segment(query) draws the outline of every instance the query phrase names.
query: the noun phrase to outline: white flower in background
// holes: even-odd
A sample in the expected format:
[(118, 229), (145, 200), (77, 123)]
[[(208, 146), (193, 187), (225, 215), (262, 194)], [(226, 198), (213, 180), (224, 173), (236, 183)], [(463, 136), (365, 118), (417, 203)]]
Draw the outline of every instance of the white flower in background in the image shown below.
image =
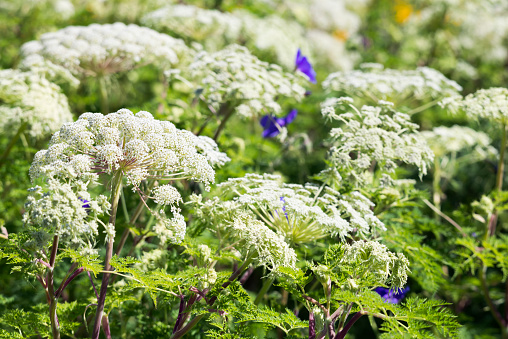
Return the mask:
[[(425, 175), (429, 164), (433, 161), (434, 155), (423, 137), (418, 131), (418, 125), (411, 122), (408, 115), (395, 111), (390, 102), (379, 102), (380, 107), (364, 106), (359, 110), (351, 104), (351, 98), (329, 98), (322, 105), (322, 113), (325, 118), (343, 123), (341, 127), (331, 129), (330, 134), (332, 141), (332, 145), (329, 151), (329, 160), (331, 165), (337, 169), (341, 176), (345, 177), (354, 185), (361, 185), (365, 182), (367, 173), (374, 165), (383, 173), (393, 173), (399, 162), (419, 167), (420, 175)], [(342, 113), (336, 114), (337, 107)]]
[(172, 4), (147, 14), (141, 19), (141, 23), (158, 31), (165, 32), (183, 39), (199, 42), (205, 46), (206, 50), (218, 50), (229, 44), (237, 41), (239, 37), (242, 25), (242, 21), (230, 13), (209, 9), (205, 9), (190, 5), (182, 4)]
[(331, 34), (321, 30), (311, 29), (306, 32), (306, 37), (311, 47), (312, 53), (318, 65), (329, 68), (344, 70), (348, 70), (352, 69), (360, 56), (347, 50), (344, 38), (339, 38)]
[(489, 137), (485, 133), (476, 131), (470, 128), (462, 126), (455, 125), (451, 127), (441, 126), (435, 128), (431, 131), (422, 131), (421, 134), (426, 140), (429, 146), (437, 157), (441, 157), (447, 155), (451, 155), (456, 156), (457, 153), (466, 150), (472, 150), (464, 157), (473, 158), (469, 160), (479, 161), (497, 155), (496, 149), (490, 145), (491, 141)]
[[(141, 27), (133, 24), (128, 25), (118, 22), (113, 24), (94, 24), (87, 26), (69, 26), (58, 31), (43, 34), (39, 39), (25, 43), (22, 47), (22, 55), (24, 59), (37, 55), (54, 64), (69, 70), (77, 76), (102, 76), (126, 71), (149, 64), (153, 64), (166, 70), (180, 61), (178, 59), (191, 52), (182, 41), (145, 27)], [(29, 62), (34, 62), (32, 57)]]
[(304, 29), (297, 22), (284, 20), (280, 16), (272, 15), (264, 17), (258, 17), (247, 11), (239, 10), (230, 13), (209, 9), (205, 9), (190, 5), (176, 4), (167, 6), (145, 15), (142, 19), (142, 23), (159, 31), (168, 33), (186, 40), (194, 41), (204, 45), (206, 51), (217, 51), (232, 43), (244, 44), (255, 54), (264, 58), (269, 56), (288, 69), (293, 69), (296, 52), (299, 48), (307, 49), (307, 43), (304, 37)]
[(285, 238), (289, 243), (296, 244), (309, 242), (326, 237), (337, 236), (344, 238), (353, 233), (362, 236), (370, 234), (375, 230), (385, 230), (384, 225), (372, 212), (373, 203), (358, 192), (344, 195), (328, 187), (320, 187), (310, 184), (303, 185), (293, 184), (284, 184), (281, 177), (276, 175), (266, 175), (248, 174), (242, 178), (231, 178), (217, 186), (224, 192), (232, 194), (236, 209), (242, 209), (256, 217)]
[(491, 88), (487, 89), (481, 89), (474, 93), (468, 95), (464, 98), (457, 96), (446, 99), (439, 104), (453, 112), (460, 110), (463, 110), (470, 119), (475, 120), (482, 118), (501, 123), (505, 125), (508, 124), (508, 89), (504, 88)]
[(385, 69), (381, 64), (361, 64), (360, 70), (331, 73), (323, 83), (323, 88), (328, 91), (344, 92), (350, 95), (358, 96), (376, 102), (379, 100), (388, 100), (396, 103), (408, 98), (414, 98), (421, 100), (429, 97), (435, 99), (454, 96), (463, 89), (456, 82), (448, 79), (436, 70), (425, 67), (420, 67), (415, 70), (403, 70)]
[(21, 128), (25, 129), (32, 137), (44, 137), (59, 129), (62, 124), (73, 120), (68, 103), (67, 99), (58, 86), (50, 82), (40, 75), (32, 72), (22, 72), (18, 70), (7, 69), (5, 70), (0, 70), (0, 127), (2, 134), (7, 135), (14, 134)]
[(232, 45), (218, 52), (209, 54), (205, 52), (198, 53), (195, 60), (190, 66), (191, 76), (202, 86), (202, 94), (206, 100), (215, 110), (219, 110), (221, 106), (236, 110), (241, 116), (249, 118), (269, 114), (280, 114), (281, 108), (277, 101), (282, 97), (289, 97), (299, 101), (304, 97), (305, 89), (299, 84), (305, 80), (303, 75), (299, 76), (284, 72), (280, 66), (260, 61), (245, 48), (237, 45)]
[[(214, 171), (207, 158), (206, 149), (198, 147), (203, 141), (190, 132), (177, 129), (171, 122), (155, 120), (149, 112), (143, 111), (134, 114), (125, 108), (117, 112), (106, 115), (98, 113), (85, 113), (75, 122), (65, 124), (53, 135), (48, 150), (42, 150), (36, 154), (30, 170), (30, 176), (33, 181), (41, 177), (45, 177), (80, 186), (97, 181), (99, 174), (105, 173), (116, 179), (125, 177), (128, 185), (132, 185), (132, 189), (149, 198), (155, 199), (160, 205), (170, 205), (173, 218), (166, 218), (163, 210), (154, 212), (157, 218), (156, 233), (160, 235), (163, 241), (181, 242), (185, 234), (185, 222), (177, 205), (183, 200), (175, 188), (168, 185), (157, 186), (152, 193), (154, 197), (147, 196), (138, 188), (142, 180), (176, 180), (189, 179), (204, 183), (207, 189), (214, 180)], [(220, 155), (216, 146), (208, 139), (207, 143), (213, 151), (212, 159), (217, 157), (224, 159), (226, 155)], [(81, 191), (87, 191), (85, 186)], [(113, 233), (108, 229), (108, 235)]]

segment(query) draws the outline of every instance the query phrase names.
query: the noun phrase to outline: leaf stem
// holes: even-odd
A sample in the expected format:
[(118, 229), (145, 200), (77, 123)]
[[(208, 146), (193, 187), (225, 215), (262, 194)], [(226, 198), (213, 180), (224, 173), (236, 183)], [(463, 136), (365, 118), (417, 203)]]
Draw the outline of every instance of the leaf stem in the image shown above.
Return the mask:
[(266, 293), (272, 285), (274, 281), (274, 278), (270, 278), (266, 279), (261, 288), (254, 301), (254, 305), (259, 305), (259, 304), (263, 298)]

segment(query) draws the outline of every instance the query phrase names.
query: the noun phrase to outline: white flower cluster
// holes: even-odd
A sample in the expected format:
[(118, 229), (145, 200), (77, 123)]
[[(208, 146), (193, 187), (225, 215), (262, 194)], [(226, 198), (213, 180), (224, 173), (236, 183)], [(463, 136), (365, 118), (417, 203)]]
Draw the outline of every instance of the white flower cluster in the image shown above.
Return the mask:
[(361, 65), (359, 70), (331, 73), (323, 83), (323, 88), (328, 91), (333, 91), (344, 92), (348, 94), (372, 100), (376, 102), (379, 100), (388, 100), (394, 102), (398, 102), (407, 98), (412, 97), (421, 100), (428, 97), (435, 98), (433, 99), (454, 96), (463, 89), (454, 81), (448, 79), (438, 71), (427, 67), (420, 67), (415, 70), (402, 70), (386, 69), (380, 64), (374, 64), (370, 63)]
[(446, 99), (440, 102), (440, 105), (454, 112), (458, 110), (463, 110), (470, 119), (476, 120), (482, 118), (498, 122), (504, 124), (508, 124), (508, 88), (490, 88), (488, 89), (481, 89), (474, 93), (468, 95), (464, 98), (457, 96)]
[[(360, 185), (364, 183), (366, 172), (376, 164), (381, 172), (393, 173), (397, 165), (397, 161), (417, 166), (421, 175), (427, 174), (427, 168), (435, 156), (418, 130), (418, 125), (411, 122), (409, 116), (395, 111), (388, 102), (380, 102), (380, 107), (364, 106), (359, 110), (351, 104), (352, 98), (331, 98), (322, 103), (322, 113), (324, 117), (342, 122), (343, 126), (331, 129), (332, 145), (329, 152), (329, 160), (342, 176), (347, 176), (349, 180)], [(335, 111), (338, 106), (343, 113), (339, 114)]]
[[(30, 170), (31, 179), (35, 180), (42, 176), (73, 182), (77, 186), (82, 180), (88, 182), (96, 181), (99, 173), (106, 173), (116, 177), (125, 177), (134, 190), (139, 190), (138, 186), (142, 180), (148, 179), (171, 180), (190, 179), (204, 183), (207, 188), (214, 180), (215, 171), (208, 162), (206, 154), (201, 154), (199, 146), (204, 142), (189, 131), (177, 129), (171, 122), (155, 120), (149, 112), (141, 111), (135, 115), (126, 108), (107, 115), (96, 113), (83, 113), (76, 122), (64, 124), (52, 137), (48, 150), (42, 150), (36, 154)], [(184, 238), (186, 225), (177, 205), (182, 199), (176, 189), (165, 184), (154, 189), (154, 198), (158, 203), (171, 206), (172, 219), (166, 218), (164, 212), (155, 212), (158, 221), (154, 231), (160, 235), (163, 242), (167, 240), (178, 243)], [(216, 157), (224, 159), (224, 155), (218, 156), (217, 146), (207, 139), (207, 143), (213, 151), (212, 159)]]
[(135, 114), (125, 108), (107, 115), (97, 113), (83, 113), (76, 122), (64, 124), (52, 137), (48, 150), (39, 151), (36, 155), (29, 173), (33, 180), (42, 175), (53, 177), (69, 178), (87, 176), (92, 177), (104, 172), (110, 174), (121, 172), (135, 188), (141, 181), (149, 178), (178, 180), (188, 178), (208, 185), (214, 181), (214, 171), (205, 154), (200, 154), (197, 145), (201, 143), (200, 139), (188, 131), (177, 129), (171, 122), (155, 120), (149, 112), (141, 111)]
[(260, 61), (245, 48), (237, 45), (231, 45), (223, 50), (210, 54), (202, 52), (197, 55), (195, 60), (190, 66), (191, 76), (202, 85), (203, 95), (209, 104), (217, 110), (223, 105), (236, 108), (236, 112), (244, 117), (253, 117), (268, 114), (277, 114), (281, 112), (281, 108), (277, 101), (278, 97), (290, 97), (300, 101), (304, 96), (305, 90), (299, 83), (300, 78), (304, 82), (304, 75), (297, 76), (283, 71), (280, 66)]
[(433, 151), (436, 157), (441, 157), (450, 154), (456, 155), (457, 153), (467, 149), (474, 149), (475, 161), (480, 160), (497, 155), (497, 151), (494, 147), (490, 146), (491, 140), (485, 133), (476, 131), (470, 128), (463, 126), (455, 125), (451, 127), (441, 126), (435, 128), (431, 131), (422, 131), (421, 134), (426, 140), (428, 144)]
[(143, 16), (142, 23), (159, 31), (166, 32), (186, 40), (194, 41), (204, 45), (207, 51), (216, 51), (232, 43), (243, 43), (251, 50), (259, 52), (264, 55), (270, 54), (280, 64), (290, 69), (294, 67), (295, 57), (298, 48), (305, 48), (307, 44), (304, 35), (304, 28), (294, 21), (287, 21), (278, 16), (273, 15), (262, 18), (253, 15), (249, 12), (240, 10), (231, 13), (197, 7), (192, 5), (174, 4), (162, 8)]
[(373, 203), (358, 192), (354, 192), (349, 195), (342, 195), (338, 192), (328, 187), (320, 188), (311, 184), (302, 185), (294, 184), (284, 184), (281, 177), (277, 175), (268, 175), (248, 174), (242, 178), (231, 178), (227, 181), (218, 185), (224, 192), (233, 193), (236, 204), (235, 208), (240, 208), (261, 220), (268, 226), (279, 234), (283, 235), (286, 240), (294, 244), (310, 242), (328, 236), (339, 236), (343, 238), (354, 232), (358, 235), (363, 236), (369, 234), (374, 230), (385, 230), (384, 225), (372, 212)]
[(32, 137), (44, 137), (48, 135), (59, 128), (63, 123), (72, 121), (72, 115), (66, 97), (61, 92), (58, 86), (50, 82), (40, 75), (30, 72), (22, 72), (17, 70), (8, 69), (4, 70), (0, 70), (0, 129), (4, 135), (13, 134), (23, 125)]
[(23, 220), (26, 226), (37, 232), (44, 232), (51, 235), (56, 234), (60, 236), (62, 241), (67, 242), (74, 246), (82, 246), (88, 248), (93, 248), (93, 239), (98, 233), (98, 224), (101, 223), (107, 231), (107, 227), (98, 217), (103, 214), (108, 212), (110, 205), (106, 196), (101, 195), (94, 201), (87, 191), (88, 183), (79, 180), (73, 185), (54, 179), (47, 180), (47, 186), (44, 190), (40, 186), (36, 186), (30, 189), (30, 194), (25, 205), (25, 213), (23, 216)]
[(234, 219), (231, 223), (226, 223), (225, 228), (233, 239), (242, 241), (239, 247), (246, 257), (252, 257), (255, 264), (260, 266), (264, 266), (273, 271), (280, 267), (295, 267), (296, 257), (296, 253), (284, 240), (283, 236), (277, 234), (260, 221), (256, 220), (249, 215), (240, 213)]
[(386, 246), (376, 241), (365, 241), (361, 240), (350, 244), (344, 243), (344, 254), (339, 262), (338, 269), (343, 269), (345, 273), (351, 275), (355, 282), (350, 281), (348, 285), (353, 286), (368, 281), (371, 285), (376, 286), (388, 284), (394, 287), (401, 288), (407, 283), (407, 275), (410, 271), (409, 267), (410, 263), (402, 253), (391, 253)]
[(69, 70), (74, 74), (80, 76), (101, 76), (126, 71), (149, 64), (154, 64), (162, 68), (166, 69), (177, 63), (181, 56), (190, 52), (183, 41), (155, 31), (145, 27), (141, 27), (133, 24), (128, 25), (118, 22), (113, 24), (93, 24), (89, 26), (69, 26), (58, 31), (43, 34), (40, 39), (25, 43), (22, 47), (23, 58), (27, 64), (40, 63), (42, 59)]
[[(477, 71), (473, 65), (491, 63), (504, 63), (508, 55), (508, 49), (505, 42), (508, 37), (508, 22), (506, 18), (508, 14), (508, 5), (507, 1), (461, 0), (451, 1), (423, 1), (416, 12), (402, 25), (400, 34), (404, 37), (400, 47), (404, 60), (408, 63), (418, 63), (421, 59), (422, 55), (426, 56), (431, 48), (437, 48), (447, 60), (440, 64), (466, 77), (477, 77)], [(442, 23), (436, 28), (436, 19)], [(421, 34), (430, 30), (433, 34)]]
[(242, 23), (240, 19), (229, 13), (210, 9), (205, 9), (190, 5), (182, 4), (173, 4), (161, 8), (147, 14), (141, 19), (141, 23), (158, 31), (165, 32), (183, 39), (198, 42), (204, 44), (206, 50), (218, 50), (229, 44), (237, 41), (241, 31)]

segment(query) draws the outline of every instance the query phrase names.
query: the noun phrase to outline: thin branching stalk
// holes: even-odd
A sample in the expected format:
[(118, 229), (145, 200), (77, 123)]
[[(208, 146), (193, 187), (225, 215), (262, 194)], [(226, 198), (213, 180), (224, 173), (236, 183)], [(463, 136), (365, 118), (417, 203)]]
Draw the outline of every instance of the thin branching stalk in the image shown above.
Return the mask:
[(60, 339), (60, 331), (59, 324), (57, 316), (57, 298), (55, 294), (54, 287), (54, 271), (56, 256), (58, 248), (59, 240), (59, 236), (54, 234), (52, 249), (49, 262), (50, 266), (46, 281), (47, 288), (50, 299), (50, 317), (53, 339)]

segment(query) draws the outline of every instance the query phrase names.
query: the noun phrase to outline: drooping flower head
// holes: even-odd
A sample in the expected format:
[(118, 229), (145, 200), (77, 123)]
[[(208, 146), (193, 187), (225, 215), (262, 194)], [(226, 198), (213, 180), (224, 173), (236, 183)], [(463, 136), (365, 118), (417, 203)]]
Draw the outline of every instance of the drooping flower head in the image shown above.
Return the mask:
[(310, 82), (314, 83), (318, 82), (316, 80), (316, 73), (307, 58), (302, 54), (300, 49), (298, 49), (296, 57), (295, 64), (296, 70), (300, 71), (301, 72), (307, 76)]
[(385, 302), (396, 304), (398, 304), (406, 295), (409, 291), (409, 287), (401, 288), (388, 288), (378, 287), (373, 290), (377, 293), (383, 298)]
[(6, 135), (15, 134), (18, 129), (22, 126), (32, 137), (44, 137), (57, 130), (63, 123), (72, 121), (72, 116), (67, 99), (58, 86), (50, 82), (40, 75), (32, 72), (22, 72), (18, 70), (7, 69), (5, 70), (0, 70), (0, 127), (1, 133)]
[(263, 138), (271, 138), (277, 136), (281, 132), (282, 128), (288, 125), (295, 119), (297, 114), (297, 110), (293, 109), (284, 117), (280, 118), (273, 115), (266, 115), (261, 118), (260, 124), (264, 129), (262, 134)]

